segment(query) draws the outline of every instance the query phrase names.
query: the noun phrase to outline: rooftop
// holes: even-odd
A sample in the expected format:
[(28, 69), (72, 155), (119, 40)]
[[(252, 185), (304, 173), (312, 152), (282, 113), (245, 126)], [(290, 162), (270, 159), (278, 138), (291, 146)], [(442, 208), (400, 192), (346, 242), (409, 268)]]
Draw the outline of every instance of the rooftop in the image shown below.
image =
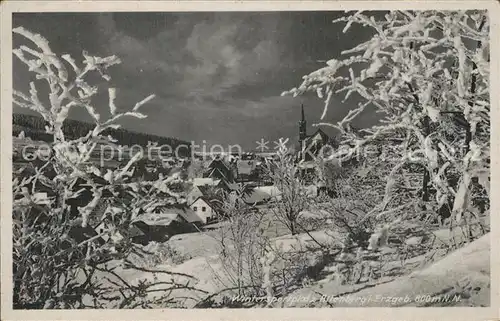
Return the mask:
[(220, 182), (220, 180), (215, 180), (212, 178), (209, 177), (205, 178), (194, 178), (193, 181), (193, 186), (202, 186), (206, 185), (213, 186), (217, 186)]

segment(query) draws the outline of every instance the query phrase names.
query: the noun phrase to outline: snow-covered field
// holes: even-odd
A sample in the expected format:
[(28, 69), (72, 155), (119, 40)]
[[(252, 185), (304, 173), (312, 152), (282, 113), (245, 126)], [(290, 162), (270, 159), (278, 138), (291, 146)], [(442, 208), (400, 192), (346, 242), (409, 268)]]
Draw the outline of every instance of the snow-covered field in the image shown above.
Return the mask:
[[(379, 279), (355, 284), (341, 284), (333, 275), (331, 264), (324, 267), (320, 278), (283, 296), (282, 302), (271, 306), (276, 307), (383, 306), (411, 306), (444, 305), (436, 301), (438, 297), (445, 298), (452, 297), (445, 305), (468, 306), (489, 306), (489, 233), (464, 247), (449, 253), (443, 248), (437, 248), (431, 261), (428, 253), (408, 258), (404, 261), (384, 261), (384, 273)], [(168, 283), (173, 281), (184, 284), (188, 284), (200, 291), (178, 289), (172, 290), (171, 297), (178, 298), (177, 307), (192, 307), (205, 298), (228, 288), (231, 282), (217, 254), (218, 249), (216, 231), (178, 235), (166, 242), (186, 259), (178, 264), (159, 264), (151, 268), (162, 272), (154, 273), (125, 269), (117, 261), (107, 263), (116, 267), (115, 272), (132, 284), (145, 280)], [(308, 255), (314, 253), (314, 249), (320, 247), (311, 238), (332, 248), (339, 248), (341, 244), (334, 241), (341, 237), (327, 230), (295, 235), (284, 235), (271, 239), (271, 246), (285, 253), (308, 249)], [(152, 298), (161, 296), (164, 292), (154, 291), (147, 295)], [(156, 286), (150, 289), (159, 290), (169, 288), (169, 284)], [(440, 230), (433, 233), (446, 239), (445, 230)], [(390, 245), (380, 252), (390, 254), (394, 252)], [(164, 272), (188, 274), (194, 277), (190, 278), (180, 275), (171, 275)], [(318, 262), (313, 259), (308, 263), (312, 266)], [(396, 298), (408, 298), (412, 301), (403, 301)]]
[[(407, 275), (396, 277), (387, 277), (371, 284), (361, 284), (353, 286), (343, 286), (334, 281), (320, 282), (310, 287), (304, 288), (294, 292), (289, 296), (304, 297), (312, 297), (318, 300), (323, 296), (326, 302), (296, 302), (286, 301), (286, 307), (308, 307), (317, 306), (347, 307), (352, 306), (377, 307), (423, 306), (490, 306), (490, 235), (488, 234), (466, 246), (457, 250), (441, 259), (422, 268), (418, 268)], [(414, 261), (424, 260), (422, 256), (414, 258)]]

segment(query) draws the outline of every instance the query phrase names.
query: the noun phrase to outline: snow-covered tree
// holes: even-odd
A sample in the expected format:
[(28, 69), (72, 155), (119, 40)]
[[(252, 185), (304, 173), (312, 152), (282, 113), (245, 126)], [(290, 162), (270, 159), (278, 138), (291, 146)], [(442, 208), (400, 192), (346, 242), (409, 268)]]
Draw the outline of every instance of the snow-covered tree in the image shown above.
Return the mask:
[[(348, 50), (343, 51), (341, 57), (336, 57), (328, 61), (326, 66), (303, 77), (303, 81), (299, 87), (283, 93), (296, 96), (313, 91), (326, 102), (321, 119), (325, 119), (332, 96), (344, 94), (344, 101), (356, 93), (362, 101), (340, 121), (335, 124), (322, 121), (318, 124), (335, 127), (356, 150), (376, 141), (386, 143), (388, 138), (401, 138), (401, 142), (394, 146), (401, 159), (394, 161), (392, 173), (387, 179), (385, 200), (380, 208), (385, 208), (390, 201), (396, 178), (408, 164), (419, 164), (424, 168), (423, 181), (423, 198), (426, 202), (430, 196), (428, 185), (435, 189), (435, 202), (439, 208), (451, 202), (455, 221), (461, 221), (471, 202), (472, 192), (476, 193), (483, 188), (489, 190), (490, 128), (489, 67), (489, 17), (487, 11), (392, 11), (382, 16), (359, 12), (347, 15), (333, 22), (345, 23), (344, 34), (354, 23), (373, 30), (372, 38)], [(353, 133), (350, 124), (363, 112), (368, 110), (381, 116), (377, 125)]]
[(300, 213), (305, 210), (308, 204), (308, 196), (304, 176), (297, 164), (296, 159), (292, 153), (288, 150), (283, 148), (278, 151), (276, 160), (263, 169), (270, 178), (274, 185), (279, 192), (279, 200), (273, 204), (270, 208), (277, 220), (286, 225), (293, 235), (297, 234), (299, 230), (297, 223), (297, 219)]
[[(36, 76), (36, 80), (30, 83), (28, 94), (14, 89), (13, 101), (16, 105), (38, 112), (47, 123), (46, 132), (53, 135), (49, 157), (40, 157), (14, 175), (13, 188), (13, 224), (14, 306), (18, 308), (86, 308), (149, 306), (151, 302), (145, 299), (153, 283), (140, 281), (132, 285), (115, 276), (115, 282), (108, 282), (106, 276), (115, 273), (100, 264), (113, 259), (128, 263), (129, 254), (140, 251), (128, 237), (114, 238), (118, 230), (124, 237), (137, 216), (160, 206), (182, 202), (182, 196), (171, 187), (181, 180), (175, 175), (161, 178), (153, 182), (135, 182), (131, 180), (133, 165), (141, 156), (139, 152), (119, 168), (101, 169), (91, 159), (91, 155), (103, 144), (111, 144), (114, 139), (101, 134), (108, 128), (119, 128), (117, 121), (124, 117), (146, 118), (138, 109), (155, 97), (151, 95), (133, 106), (131, 111), (122, 112), (116, 105), (116, 88), (108, 88), (110, 118), (104, 121), (95, 106), (95, 99), (99, 87), (89, 84), (90, 74), (98, 74), (106, 83), (110, 81), (107, 69), (121, 62), (117, 56), (96, 57), (83, 52), (83, 61), (78, 62), (67, 54), (59, 56), (52, 51), (46, 39), (19, 26), (13, 32), (31, 42), (34, 46), (22, 45), (12, 51)], [(68, 140), (61, 129), (72, 108), (84, 108), (93, 119), (95, 126), (86, 136)], [(101, 232), (97, 233), (93, 227), (101, 221), (112, 222)], [(171, 288), (165, 288), (165, 297), (170, 293)], [(170, 286), (182, 287), (171, 282)], [(162, 297), (157, 302), (167, 299)]]
[(263, 230), (261, 226), (263, 219), (263, 215), (257, 211), (253, 206), (247, 204), (243, 201), (242, 194), (230, 193), (224, 193), (222, 200), (215, 200), (214, 203), (219, 205), (219, 220), (226, 222), (218, 231), (215, 237), (218, 241), (219, 259), (223, 268), (223, 275), (216, 275), (216, 280), (228, 280), (222, 286), (233, 289), (235, 295), (252, 295), (259, 296), (262, 282), (262, 267), (259, 260), (268, 239), (263, 234)]

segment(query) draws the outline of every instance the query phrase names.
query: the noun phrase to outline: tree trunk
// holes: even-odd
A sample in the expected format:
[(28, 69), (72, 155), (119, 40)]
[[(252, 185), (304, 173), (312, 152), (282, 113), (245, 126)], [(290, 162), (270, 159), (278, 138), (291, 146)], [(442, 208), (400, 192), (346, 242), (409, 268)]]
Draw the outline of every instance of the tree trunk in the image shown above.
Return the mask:
[(290, 225), (289, 223), (290, 230), (292, 235), (296, 235), (297, 233), (296, 229), (295, 222), (294, 220), (290, 220)]
[[(422, 200), (425, 202), (429, 201), (429, 188), (430, 174), (427, 168), (424, 167), (423, 183), (422, 190)], [(424, 127), (425, 137), (427, 138), (430, 132), (429, 121), (429, 117), (425, 116), (423, 120), (424, 124), (423, 123)]]
[[(464, 145), (465, 153), (466, 154), (469, 152), (470, 146), (469, 146), (472, 139), (471, 127), (469, 123), (467, 123), (466, 129), (466, 133)], [(476, 81), (474, 79), (472, 80)], [(472, 77), (474, 78), (476, 77)]]
[[(474, 61), (472, 64), (472, 70), (471, 83), (470, 92), (471, 96), (468, 103), (471, 108), (473, 107), (475, 99), (473, 96), (474, 96), (476, 92), (477, 74), (475, 73), (477, 69), (477, 65)], [(465, 154), (469, 153), (470, 146), (469, 146), (472, 139), (471, 127), (469, 123), (467, 123), (466, 130), (466, 135), (464, 144), (465, 150)], [(479, 33), (482, 29), (486, 21), (486, 16), (483, 16), (483, 18), (478, 29)], [(478, 49), (482, 46), (481, 41), (477, 41), (477, 47)]]
[[(428, 185), (430, 180), (430, 174), (427, 169), (428, 168), (424, 167), (423, 183), (422, 190), (422, 200), (426, 203), (429, 199), (429, 189)], [(429, 116), (428, 118), (428, 116), (424, 116), (423, 121), (423, 128), (426, 139), (430, 132)], [(410, 82), (407, 82), (407, 85), (417, 105), (421, 104), (420, 103), (418, 95), (416, 94), (412, 85)], [(411, 51), (412, 50), (414, 49), (414, 42), (411, 42), (409, 47)]]
[(427, 169), (425, 167), (424, 172), (423, 181), (422, 200), (425, 202), (429, 201), (429, 186), (428, 186), (430, 179), (430, 175)]

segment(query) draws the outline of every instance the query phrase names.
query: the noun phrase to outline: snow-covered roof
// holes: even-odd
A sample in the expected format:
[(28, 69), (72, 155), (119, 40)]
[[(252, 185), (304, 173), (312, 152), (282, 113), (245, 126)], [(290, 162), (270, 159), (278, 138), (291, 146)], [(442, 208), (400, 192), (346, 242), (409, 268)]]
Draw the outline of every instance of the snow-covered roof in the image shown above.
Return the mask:
[(176, 213), (160, 213), (162, 214), (154, 213), (146, 213), (144, 214), (139, 216), (136, 220), (137, 221), (143, 222), (148, 225), (155, 226), (169, 226), (172, 222), (177, 220), (178, 222), (180, 219), (180, 215)]
[(190, 223), (199, 222), (203, 221), (201, 219), (190, 207), (186, 206), (181, 206), (183, 207), (174, 207), (167, 209), (163, 210), (162, 213), (174, 213), (179, 215), (183, 218)]
[(228, 165), (223, 159), (217, 158), (215, 159), (213, 159), (208, 166), (210, 168), (217, 168), (217, 165), (223, 165), (223, 168), (224, 166), (226, 170), (229, 170), (229, 166)]
[(268, 201), (273, 197), (270, 194), (263, 190), (262, 190), (254, 188), (249, 192), (249, 194), (243, 197), (245, 203), (250, 204), (257, 204)]
[(310, 135), (309, 134), (306, 138), (307, 141), (320, 141), (325, 143), (328, 142), (329, 138), (329, 136), (320, 129), (318, 129), (314, 134)]
[(272, 185), (270, 186), (259, 186), (254, 188), (254, 190), (269, 194), (271, 197), (275, 197), (280, 195), (281, 193), (279, 189), (276, 186)]
[[(228, 179), (227, 175), (222, 172), (219, 168), (212, 168), (208, 174), (209, 177), (207, 178), (218, 177), (222, 177), (223, 179), (227, 181)], [(220, 174), (217, 176), (217, 171)]]
[(228, 183), (225, 185), (227, 185), (229, 189), (234, 191), (239, 189), (241, 187), (236, 183)]
[(194, 201), (193, 202), (191, 205), (195, 204), (198, 200), (200, 200), (202, 201), (213, 210), (217, 212), (220, 210), (221, 210), (221, 206), (216, 201), (212, 201), (208, 198), (204, 196), (200, 196)]
[(202, 222), (201, 218), (190, 208), (187, 206), (180, 207), (173, 207), (164, 209), (159, 213), (146, 213), (139, 216), (135, 221), (141, 221), (149, 225), (162, 225), (166, 226), (172, 223), (174, 220), (179, 221), (186, 221), (189, 223)]
[(213, 186), (217, 186), (220, 182), (220, 180), (215, 180), (211, 178), (194, 178), (193, 181), (193, 186), (202, 186), (206, 185)]

